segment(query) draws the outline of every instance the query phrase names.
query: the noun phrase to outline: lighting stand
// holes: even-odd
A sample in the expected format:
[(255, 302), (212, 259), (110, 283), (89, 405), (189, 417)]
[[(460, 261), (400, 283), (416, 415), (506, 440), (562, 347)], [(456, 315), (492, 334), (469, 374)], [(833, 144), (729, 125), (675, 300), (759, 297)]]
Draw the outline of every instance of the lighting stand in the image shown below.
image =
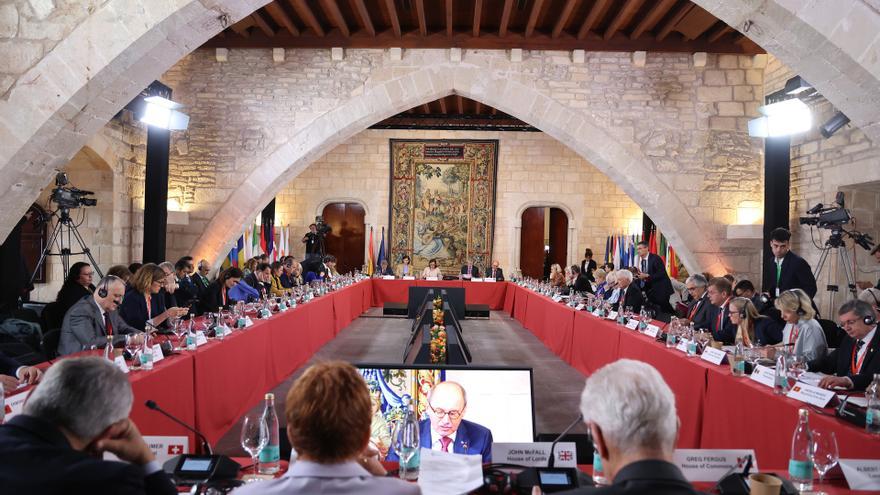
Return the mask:
[[(822, 251), (814, 273), (814, 278), (818, 280), (828, 258), (829, 254), (832, 250), (836, 251), (838, 259), (838, 269), (842, 267), (847, 280), (847, 287), (854, 300), (858, 297), (856, 284), (852, 272), (852, 266), (841, 231), (839, 230), (833, 230)], [(832, 314), (834, 307), (834, 300), (839, 288), (835, 285), (830, 285), (826, 287), (830, 294), (828, 314)]]

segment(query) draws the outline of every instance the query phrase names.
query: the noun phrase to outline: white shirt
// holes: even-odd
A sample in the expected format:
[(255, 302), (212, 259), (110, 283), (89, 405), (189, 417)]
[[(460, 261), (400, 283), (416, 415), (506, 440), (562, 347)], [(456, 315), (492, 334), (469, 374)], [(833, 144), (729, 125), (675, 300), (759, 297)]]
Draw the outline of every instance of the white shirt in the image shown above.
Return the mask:
[[(433, 440), (431, 446), (432, 450), (437, 451), (443, 451), (441, 437), (437, 435), (436, 440)], [(447, 437), (451, 440), (448, 445), (447, 450), (449, 453), (453, 453), (452, 448), (455, 442), (457, 434), (457, 430)], [(437, 434), (432, 430), (431, 430), (432, 438)]]
[(859, 350), (856, 357), (856, 363), (859, 364), (859, 373), (861, 370), (861, 364), (863, 364), (862, 360), (864, 356), (867, 352), (869, 347), (876, 332), (877, 326), (875, 325), (873, 329), (864, 337), (860, 340), (864, 342), (864, 343)]

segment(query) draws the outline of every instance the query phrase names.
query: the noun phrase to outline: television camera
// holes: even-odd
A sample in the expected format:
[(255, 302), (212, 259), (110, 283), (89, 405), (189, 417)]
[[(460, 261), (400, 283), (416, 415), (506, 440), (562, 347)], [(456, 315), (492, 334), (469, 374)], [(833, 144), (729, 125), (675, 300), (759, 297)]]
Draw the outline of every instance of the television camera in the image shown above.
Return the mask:
[(65, 172), (57, 171), (55, 178), (55, 187), (51, 192), (50, 200), (58, 205), (61, 210), (66, 210), (78, 208), (82, 206), (95, 206), (98, 199), (86, 197), (95, 194), (94, 192), (79, 189), (69, 185), (69, 178)]

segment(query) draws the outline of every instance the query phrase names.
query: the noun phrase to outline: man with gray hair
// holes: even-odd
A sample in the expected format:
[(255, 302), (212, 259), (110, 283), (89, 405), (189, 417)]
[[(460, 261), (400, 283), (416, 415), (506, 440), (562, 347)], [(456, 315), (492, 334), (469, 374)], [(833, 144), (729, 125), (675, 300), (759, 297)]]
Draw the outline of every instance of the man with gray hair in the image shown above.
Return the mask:
[(600, 456), (606, 477), (613, 482), (610, 486), (581, 488), (566, 493), (577, 494), (638, 494), (649, 493), (657, 495), (698, 494), (672, 461), (678, 430), (678, 421), (673, 393), (656, 369), (643, 362), (624, 359), (604, 366), (587, 379), (581, 398), (581, 410), (585, 423), (590, 430), (594, 444)]
[(871, 383), (875, 375), (880, 372), (880, 338), (877, 331), (877, 315), (873, 306), (861, 300), (851, 300), (843, 304), (838, 311), (839, 322), (846, 334), (839, 346), (829, 354), (821, 356), (810, 364), (810, 369), (833, 375), (824, 377), (819, 383), (820, 387), (831, 389), (841, 388), (858, 391), (865, 390)]
[(121, 278), (111, 275), (107, 275), (99, 283), (95, 291), (91, 296), (83, 298), (70, 308), (64, 317), (59, 340), (58, 355), (66, 355), (96, 347), (101, 347), (106, 345), (108, 335), (112, 336), (114, 344), (124, 341), (126, 335), (133, 334), (140, 334), (141, 332), (127, 324), (117, 311), (125, 293), (125, 285)]
[[(133, 397), (127, 377), (109, 361), (96, 357), (64, 359), (50, 367), (41, 382), (27, 399), (22, 413), (0, 427), (0, 485), (5, 493), (30, 493), (51, 494), (74, 493), (130, 494), (177, 494), (176, 489), (168, 475), (163, 471), (135, 425), (129, 418)], [(110, 452), (125, 462), (105, 461), (100, 458), (104, 452)]]
[(632, 284), (634, 276), (632, 272), (627, 269), (622, 269), (617, 272), (617, 283), (619, 290), (618, 299), (618, 303), (614, 305), (614, 311), (623, 312), (627, 307), (631, 308), (634, 313), (638, 314), (641, 310), (644, 303), (644, 297), (640, 288)]
[(712, 306), (708, 299), (707, 294), (708, 280), (701, 274), (695, 274), (688, 277), (685, 283), (688, 293), (692, 299), (688, 306), (687, 312), (684, 316), (691, 322), (694, 323), (694, 328), (708, 328), (711, 320)]

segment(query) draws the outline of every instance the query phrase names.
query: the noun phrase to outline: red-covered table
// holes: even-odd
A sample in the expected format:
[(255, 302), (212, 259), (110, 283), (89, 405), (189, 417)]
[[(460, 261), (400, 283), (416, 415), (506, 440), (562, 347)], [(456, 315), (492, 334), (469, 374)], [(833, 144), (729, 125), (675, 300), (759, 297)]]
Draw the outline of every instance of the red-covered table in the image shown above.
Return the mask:
[(190, 451), (195, 451), (195, 437), (191, 432), (159, 413), (149, 409), (145, 405), (146, 400), (153, 400), (163, 409), (188, 424), (195, 424), (194, 384), (193, 363), (191, 356), (185, 353), (167, 357), (154, 365), (154, 369), (150, 371), (132, 371), (129, 376), (133, 394), (133, 403), (130, 416), (143, 435), (168, 436), (189, 436)]
[(459, 280), (442, 280), (438, 281), (416, 280), (403, 280), (399, 279), (391, 280), (377, 278), (371, 280), (372, 294), (372, 306), (380, 307), (387, 302), (407, 303), (408, 297), (408, 291), (410, 286), (465, 288), (465, 304), (486, 304), (493, 310), (503, 309), (506, 294), (508, 287), (516, 287), (503, 282), (475, 282)]

